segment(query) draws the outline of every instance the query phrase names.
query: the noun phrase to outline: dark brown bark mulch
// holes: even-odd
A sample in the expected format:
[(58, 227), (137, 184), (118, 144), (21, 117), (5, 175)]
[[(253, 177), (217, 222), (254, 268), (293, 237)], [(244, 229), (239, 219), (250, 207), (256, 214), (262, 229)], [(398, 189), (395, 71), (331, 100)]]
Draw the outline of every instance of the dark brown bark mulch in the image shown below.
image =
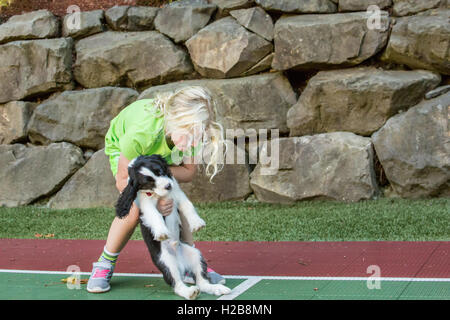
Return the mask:
[(9, 6), (0, 8), (0, 21), (5, 22), (9, 17), (41, 9), (47, 9), (57, 16), (65, 16), (67, 13), (67, 8), (72, 5), (77, 5), (81, 11), (89, 11), (99, 9), (105, 10), (117, 5), (140, 5), (158, 7), (170, 2), (170, 0), (16, 0)]

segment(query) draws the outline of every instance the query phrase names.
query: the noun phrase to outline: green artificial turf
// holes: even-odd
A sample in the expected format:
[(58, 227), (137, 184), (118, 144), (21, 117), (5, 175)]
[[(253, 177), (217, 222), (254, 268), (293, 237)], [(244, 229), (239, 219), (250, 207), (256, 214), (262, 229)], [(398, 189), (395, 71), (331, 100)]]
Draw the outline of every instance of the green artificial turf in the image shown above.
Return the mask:
[[(346, 203), (330, 201), (303, 201), (288, 205), (263, 203), (247, 201), (226, 202), (209, 204), (196, 204), (199, 213), (207, 223), (207, 227), (195, 234), (195, 241), (365, 241), (423, 241), (450, 240), (450, 198), (442, 198), (412, 200), (395, 198), (383, 198), (352, 203)], [(57, 239), (106, 239), (111, 222), (114, 217), (114, 211), (110, 208), (54, 210), (36, 206), (26, 206), (14, 208), (0, 208), (0, 238), (35, 238), (36, 234)], [(142, 239), (138, 229), (131, 239)]]

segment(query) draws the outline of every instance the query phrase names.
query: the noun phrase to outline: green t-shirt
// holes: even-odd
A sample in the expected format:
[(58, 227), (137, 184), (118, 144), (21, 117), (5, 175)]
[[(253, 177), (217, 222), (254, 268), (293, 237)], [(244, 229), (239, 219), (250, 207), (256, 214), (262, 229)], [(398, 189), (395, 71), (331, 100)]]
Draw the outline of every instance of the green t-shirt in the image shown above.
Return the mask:
[[(122, 110), (116, 117), (111, 120), (109, 129), (105, 137), (105, 154), (110, 157), (111, 169), (115, 177), (117, 171), (118, 159), (121, 152), (129, 161), (140, 155), (146, 155), (159, 154), (171, 165), (176, 161), (181, 162), (183, 155), (188, 155), (174, 147), (170, 149), (166, 141), (163, 128), (164, 124), (164, 117), (159, 117), (160, 113), (154, 106), (154, 99), (141, 99), (132, 103)], [(198, 148), (192, 148), (190, 155), (194, 155)]]

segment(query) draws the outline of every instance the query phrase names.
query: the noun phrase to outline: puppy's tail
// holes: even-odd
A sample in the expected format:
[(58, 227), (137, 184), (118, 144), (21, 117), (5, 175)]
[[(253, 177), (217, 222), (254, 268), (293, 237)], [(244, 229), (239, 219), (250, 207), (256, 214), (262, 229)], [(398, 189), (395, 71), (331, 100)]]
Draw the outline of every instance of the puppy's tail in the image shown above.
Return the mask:
[(133, 185), (129, 183), (125, 188), (122, 193), (121, 193), (115, 206), (116, 214), (116, 216), (122, 219), (123, 218), (127, 216), (135, 199), (137, 195), (138, 189)]

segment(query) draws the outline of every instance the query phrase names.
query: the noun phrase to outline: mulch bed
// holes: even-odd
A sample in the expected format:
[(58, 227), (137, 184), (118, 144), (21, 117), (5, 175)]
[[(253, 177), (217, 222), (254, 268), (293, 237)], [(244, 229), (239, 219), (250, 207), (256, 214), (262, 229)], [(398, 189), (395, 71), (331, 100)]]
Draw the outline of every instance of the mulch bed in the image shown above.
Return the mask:
[(67, 13), (67, 8), (72, 5), (77, 5), (81, 11), (88, 11), (100, 9), (106, 10), (116, 5), (140, 5), (157, 7), (161, 7), (165, 4), (171, 2), (170, 0), (16, 0), (9, 6), (0, 8), (0, 17), (3, 22), (13, 15), (17, 15), (41, 9), (47, 9), (57, 16), (65, 16)]

